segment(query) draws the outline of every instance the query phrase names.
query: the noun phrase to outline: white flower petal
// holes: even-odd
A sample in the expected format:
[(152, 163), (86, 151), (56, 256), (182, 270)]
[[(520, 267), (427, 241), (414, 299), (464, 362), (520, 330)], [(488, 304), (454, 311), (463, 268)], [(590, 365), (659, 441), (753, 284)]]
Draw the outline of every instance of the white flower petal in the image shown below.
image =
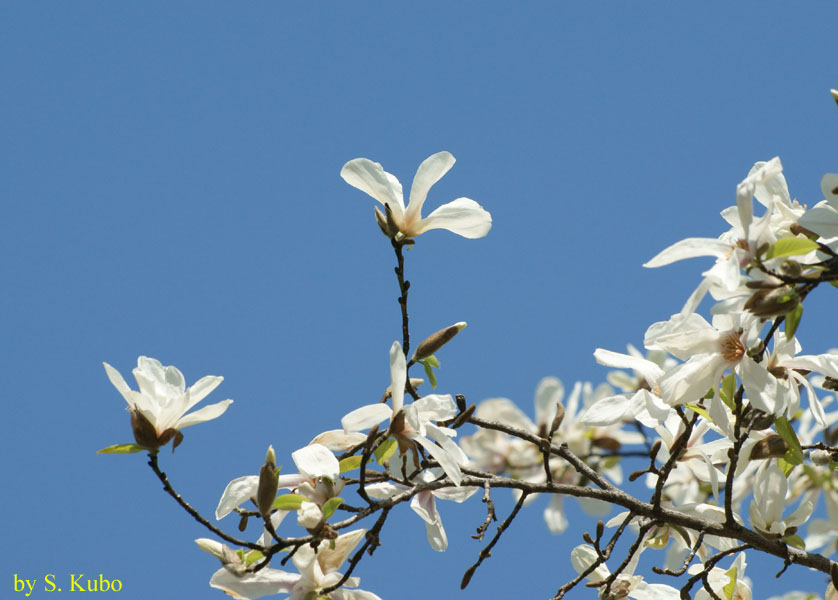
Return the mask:
[(257, 572), (247, 574), (241, 577), (235, 575), (225, 568), (221, 568), (210, 578), (210, 585), (225, 592), (238, 600), (251, 600), (265, 596), (282, 593), (291, 593), (294, 586), (302, 577), (298, 574), (294, 574), (270, 568), (264, 568)]
[(177, 429), (182, 429), (189, 426), (205, 422), (216, 418), (220, 416), (225, 412), (229, 405), (233, 403), (233, 400), (228, 399), (215, 404), (210, 405), (188, 414), (180, 418), (174, 426)]
[(189, 388), (189, 400), (186, 407), (186, 411), (202, 400), (218, 386), (223, 381), (223, 377), (217, 376), (205, 376), (199, 380)]
[(614, 424), (620, 422), (626, 414), (631, 406), (630, 399), (625, 395), (617, 395), (601, 399), (586, 409), (582, 414), (580, 419), (581, 423), (591, 426), (605, 426)]
[(340, 470), (339, 462), (332, 452), (324, 446), (319, 444), (313, 444), (299, 449), (292, 453), (292, 458), (300, 472), (311, 477), (327, 477), (332, 480), (336, 480), (339, 474)]
[(384, 205), (389, 204), (392, 211), (401, 221), (404, 211), (402, 188), (398, 181), (383, 170), (382, 165), (365, 158), (359, 158), (346, 162), (341, 171), (341, 177), (352, 186), (366, 193)]
[(400, 343), (397, 341), (393, 343), (389, 352), (391, 383), (392, 413), (394, 416), (402, 409), (407, 372), (405, 357)]
[(233, 480), (227, 485), (220, 499), (216, 512), (216, 519), (221, 519), (227, 515), (243, 503), (256, 495), (258, 487), (259, 476), (244, 476)]
[(316, 444), (320, 444), (335, 452), (343, 452), (365, 441), (368, 435), (358, 432), (346, 432), (343, 430), (330, 430), (320, 434), (310, 441), (308, 445)]
[(411, 237), (432, 229), (442, 228), (467, 238), (472, 239), (484, 237), (491, 228), (492, 222), (491, 215), (476, 202), (467, 198), (459, 198), (451, 202), (442, 205), (425, 218), (420, 221), (418, 229), (412, 233)]
[(379, 403), (377, 404), (367, 405), (354, 410), (342, 418), (341, 424), (346, 432), (359, 431), (372, 427), (391, 417), (393, 413), (391, 408), (385, 404)]
[(717, 239), (709, 238), (686, 238), (670, 246), (659, 253), (642, 266), (649, 268), (655, 268), (667, 265), (674, 262), (690, 258), (706, 256), (713, 256), (717, 258), (724, 258), (730, 253), (731, 249), (730, 245)]
[(423, 161), (417, 171), (412, 184), (408, 204), (405, 215), (405, 221), (409, 224), (421, 218), (421, 210), (430, 188), (449, 171), (455, 162), (455, 158), (448, 152), (444, 151), (432, 155)]

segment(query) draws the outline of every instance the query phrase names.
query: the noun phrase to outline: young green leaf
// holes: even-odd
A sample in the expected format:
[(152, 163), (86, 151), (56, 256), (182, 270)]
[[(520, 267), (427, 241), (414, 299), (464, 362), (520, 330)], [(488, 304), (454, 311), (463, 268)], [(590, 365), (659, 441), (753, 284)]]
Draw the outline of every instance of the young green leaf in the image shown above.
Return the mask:
[(791, 238), (783, 238), (774, 243), (766, 252), (765, 259), (791, 256), (807, 254), (819, 247), (817, 243), (807, 238), (795, 237)]
[(346, 472), (351, 471), (360, 467), (362, 460), (362, 456), (350, 456), (340, 461), (339, 465), (341, 474)]
[(724, 596), (726, 600), (732, 600), (733, 594), (735, 591), (737, 579), (737, 567), (732, 567), (724, 574), (728, 575), (730, 580), (728, 584), (723, 587)]
[(323, 504), (322, 509), (323, 518), (328, 519), (336, 510), (343, 502), (343, 499), (339, 497), (332, 497)]
[(427, 377), (429, 381), (434, 389), (436, 388), (437, 382), (435, 375), (432, 368), (428, 363), (429, 362), (422, 361), (423, 366)]
[(786, 322), (785, 329), (785, 335), (787, 340), (791, 340), (794, 336), (800, 322), (803, 311), (803, 304), (798, 304), (793, 310), (786, 314), (785, 321)]
[(306, 499), (304, 497), (291, 493), (278, 496), (274, 501), (272, 505), (273, 508), (281, 510), (298, 510)]
[(136, 453), (145, 449), (143, 447), (132, 443), (128, 443), (124, 444), (118, 444), (107, 447), (97, 451), (97, 454), (119, 454)]
[(397, 447), (397, 441), (393, 438), (388, 438), (375, 449), (374, 454), (379, 465), (382, 465), (395, 451)]
[(732, 373), (724, 378), (720, 390), (720, 396), (723, 402), (733, 411), (735, 410), (734, 397), (736, 386), (736, 378)]

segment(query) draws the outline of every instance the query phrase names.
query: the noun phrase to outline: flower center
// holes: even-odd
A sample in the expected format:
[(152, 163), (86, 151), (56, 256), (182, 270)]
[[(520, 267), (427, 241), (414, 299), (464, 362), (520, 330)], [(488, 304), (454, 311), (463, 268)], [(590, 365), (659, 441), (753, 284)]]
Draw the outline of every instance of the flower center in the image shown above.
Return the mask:
[(745, 354), (745, 348), (740, 339), (742, 333), (742, 329), (740, 329), (727, 335), (720, 340), (720, 352), (724, 359), (729, 362), (738, 362)]

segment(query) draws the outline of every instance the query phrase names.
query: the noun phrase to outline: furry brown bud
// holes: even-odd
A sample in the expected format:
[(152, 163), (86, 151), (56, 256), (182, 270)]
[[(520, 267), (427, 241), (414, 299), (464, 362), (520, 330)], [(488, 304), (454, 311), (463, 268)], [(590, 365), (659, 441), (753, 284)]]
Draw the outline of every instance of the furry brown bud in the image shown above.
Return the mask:
[(279, 472), (276, 468), (274, 449), (269, 445), (265, 461), (260, 470), (256, 499), (257, 506), (261, 515), (266, 518), (270, 515), (270, 511), (278, 490), (278, 476)]
[(417, 348), (414, 355), (414, 360), (418, 361), (428, 357), (434, 354), (462, 330), (467, 325), (466, 322), (459, 322), (455, 324), (434, 333), (421, 342)]

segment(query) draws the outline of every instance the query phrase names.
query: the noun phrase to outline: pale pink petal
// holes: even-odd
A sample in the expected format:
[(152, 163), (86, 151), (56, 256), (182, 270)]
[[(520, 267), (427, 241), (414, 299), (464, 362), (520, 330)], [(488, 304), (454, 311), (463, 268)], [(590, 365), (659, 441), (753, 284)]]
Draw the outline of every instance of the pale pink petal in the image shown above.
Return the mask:
[(415, 513), (428, 523), (433, 523), (441, 519), (436, 507), (436, 503), (433, 494), (428, 491), (420, 492), (414, 496), (409, 505)]

